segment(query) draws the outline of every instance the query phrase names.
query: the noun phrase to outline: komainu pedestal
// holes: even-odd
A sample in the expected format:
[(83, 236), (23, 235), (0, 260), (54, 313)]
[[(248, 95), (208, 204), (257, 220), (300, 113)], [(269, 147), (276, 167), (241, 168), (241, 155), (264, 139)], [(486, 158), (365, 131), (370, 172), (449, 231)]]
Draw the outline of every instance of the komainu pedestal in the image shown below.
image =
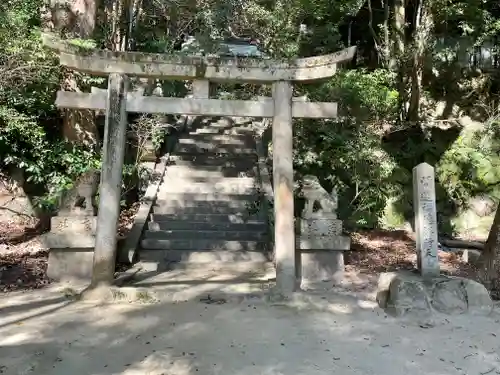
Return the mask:
[(48, 277), (55, 280), (76, 279), (90, 280), (92, 273), (93, 259), (97, 222), (94, 201), (99, 182), (99, 173), (95, 171), (88, 171), (76, 181), (74, 188), (62, 195), (58, 216), (51, 217), (51, 231), (44, 236), (46, 246), (50, 248), (47, 273)]
[[(304, 182), (303, 191), (306, 202), (300, 222), (300, 234), (297, 240), (297, 246), (299, 257), (298, 275), (302, 288), (306, 289), (317, 288), (329, 288), (342, 281), (344, 270), (344, 259), (343, 252), (350, 249), (350, 238), (342, 235), (342, 221), (337, 219), (336, 211), (338, 207), (337, 195), (334, 189), (330, 195), (321, 185), (315, 176), (304, 176)], [(315, 211), (315, 205), (321, 207)]]

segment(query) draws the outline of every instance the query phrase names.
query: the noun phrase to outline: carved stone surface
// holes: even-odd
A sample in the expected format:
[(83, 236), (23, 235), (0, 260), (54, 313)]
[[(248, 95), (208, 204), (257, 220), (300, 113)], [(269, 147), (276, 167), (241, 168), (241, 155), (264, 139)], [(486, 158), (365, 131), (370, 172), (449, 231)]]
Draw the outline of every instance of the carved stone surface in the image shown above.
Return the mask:
[(435, 196), (435, 183), (434, 168), (425, 162), (416, 166), (413, 170), (413, 178), (414, 200), (417, 261), (420, 271), (423, 276), (434, 277), (439, 275), (440, 270), (437, 249), (438, 249), (437, 220)]
[(76, 279), (90, 279), (92, 274), (93, 256), (97, 226), (97, 216), (56, 216), (51, 218), (51, 231), (42, 237), (46, 247), (50, 248), (47, 272), (48, 277), (55, 280)]
[(309, 237), (301, 235), (297, 240), (297, 247), (302, 250), (306, 250), (311, 251), (311, 250), (326, 251), (345, 251), (350, 249), (350, 237), (344, 236), (321, 236)]
[[(306, 201), (304, 209), (301, 216), (306, 219), (312, 218), (325, 217), (336, 219), (336, 212), (338, 208), (338, 198), (335, 188), (330, 195), (321, 185), (317, 177), (310, 175), (306, 175), (303, 180), (303, 194)], [(320, 204), (320, 209), (314, 213), (314, 206), (316, 202)]]
[(66, 216), (56, 216), (51, 218), (51, 233), (58, 233), (65, 234), (63, 233), (73, 234), (76, 236), (80, 235), (93, 234), (95, 235), (97, 228), (97, 217), (93, 216), (80, 216), (76, 217)]
[(81, 248), (87, 248), (91, 249), (94, 247), (97, 224), (97, 217), (93, 216), (89, 216), (85, 217), (81, 216), (59, 216), (51, 218), (51, 231), (44, 236), (45, 245), (50, 249)]
[(306, 236), (328, 236), (341, 235), (342, 231), (342, 221), (337, 219), (322, 218), (314, 219), (309, 219), (301, 218), (301, 235)]
[(99, 171), (92, 169), (81, 175), (75, 182), (74, 186), (61, 196), (58, 216), (95, 216), (95, 197), (97, 193), (99, 185)]

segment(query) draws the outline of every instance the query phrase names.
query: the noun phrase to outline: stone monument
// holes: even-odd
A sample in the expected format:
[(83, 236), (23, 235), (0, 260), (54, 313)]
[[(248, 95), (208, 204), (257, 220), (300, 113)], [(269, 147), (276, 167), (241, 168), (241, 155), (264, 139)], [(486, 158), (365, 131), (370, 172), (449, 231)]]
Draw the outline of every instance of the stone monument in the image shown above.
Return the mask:
[[(303, 194), (306, 201), (300, 220), (300, 234), (297, 241), (298, 269), (298, 279), (302, 288), (308, 289), (321, 288), (330, 288), (343, 280), (344, 260), (343, 252), (350, 249), (350, 238), (342, 235), (342, 221), (337, 219), (338, 198), (335, 188), (330, 195), (320, 184), (318, 178), (309, 175), (304, 177), (303, 186)], [(320, 208), (315, 212), (315, 204)]]
[(440, 273), (440, 269), (438, 255), (438, 235), (435, 190), (435, 179), (434, 168), (430, 165), (426, 163), (422, 163), (413, 168), (413, 179), (415, 223), (416, 244), (417, 258), (417, 264), (421, 274), (424, 277), (437, 277)]
[(99, 172), (95, 170), (90, 170), (79, 177), (72, 188), (61, 195), (58, 215), (51, 218), (51, 231), (44, 236), (46, 246), (50, 248), (47, 273), (48, 277), (55, 280), (72, 279), (90, 279), (92, 275), (92, 269), (97, 223), (95, 200), (99, 184)]

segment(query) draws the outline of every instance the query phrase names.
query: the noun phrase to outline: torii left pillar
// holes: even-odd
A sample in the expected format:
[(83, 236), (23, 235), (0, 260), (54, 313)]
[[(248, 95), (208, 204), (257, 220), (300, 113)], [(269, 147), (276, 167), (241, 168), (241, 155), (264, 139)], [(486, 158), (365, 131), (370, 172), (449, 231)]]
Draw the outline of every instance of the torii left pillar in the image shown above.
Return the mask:
[(120, 208), (121, 185), (126, 143), (127, 121), (126, 100), (128, 85), (128, 76), (113, 73), (109, 76), (107, 100), (106, 105), (105, 125), (99, 201), (92, 279), (93, 286), (103, 283), (109, 284), (114, 280), (117, 242), (117, 231)]
[(286, 297), (292, 294), (297, 288), (295, 245), (294, 202), (293, 190), (294, 186), (293, 169), (293, 141), (292, 118), (292, 103), (293, 87), (290, 81), (278, 81), (273, 84), (274, 113), (272, 126), (273, 160), (274, 202), (275, 234), (274, 238), (276, 270), (276, 285), (278, 293)]

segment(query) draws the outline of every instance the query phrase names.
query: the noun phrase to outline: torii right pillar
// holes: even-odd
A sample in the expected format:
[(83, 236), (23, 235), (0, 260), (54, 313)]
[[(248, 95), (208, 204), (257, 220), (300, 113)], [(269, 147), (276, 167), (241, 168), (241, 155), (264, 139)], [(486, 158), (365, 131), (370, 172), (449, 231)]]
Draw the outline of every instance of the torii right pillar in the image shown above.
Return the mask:
[(275, 232), (274, 243), (274, 251), (276, 267), (276, 283), (278, 293), (284, 296), (292, 294), (297, 288), (295, 246), (294, 203), (293, 152), (292, 105), (293, 87), (291, 81), (277, 81), (273, 85), (274, 113), (272, 127), (273, 159), (274, 203)]

